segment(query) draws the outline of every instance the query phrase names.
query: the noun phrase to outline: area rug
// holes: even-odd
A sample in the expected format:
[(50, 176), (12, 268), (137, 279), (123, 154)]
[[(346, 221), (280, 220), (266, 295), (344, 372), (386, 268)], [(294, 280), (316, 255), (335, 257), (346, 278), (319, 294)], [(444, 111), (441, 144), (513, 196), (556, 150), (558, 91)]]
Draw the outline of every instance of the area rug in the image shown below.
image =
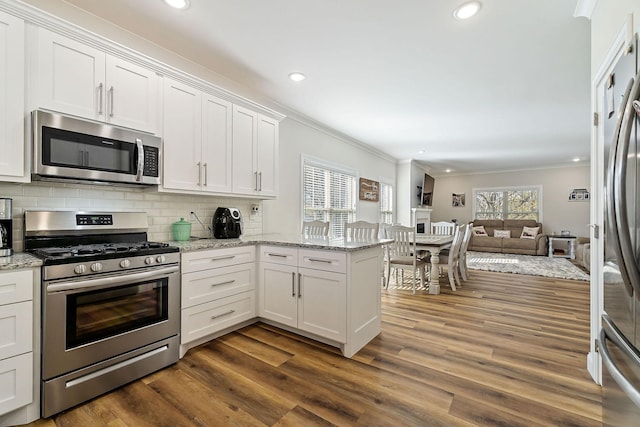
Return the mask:
[(534, 256), (481, 252), (467, 251), (467, 265), (469, 269), (476, 270), (531, 275), (574, 280), (589, 281), (589, 275), (578, 267), (573, 264), (567, 258), (550, 258), (546, 256)]

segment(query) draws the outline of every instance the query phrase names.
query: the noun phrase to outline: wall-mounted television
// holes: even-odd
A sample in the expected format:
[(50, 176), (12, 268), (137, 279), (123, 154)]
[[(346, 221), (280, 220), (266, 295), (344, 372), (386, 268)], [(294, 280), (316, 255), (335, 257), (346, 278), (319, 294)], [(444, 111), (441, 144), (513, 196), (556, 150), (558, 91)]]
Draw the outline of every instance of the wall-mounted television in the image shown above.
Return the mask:
[(433, 200), (434, 182), (435, 182), (434, 178), (429, 175), (425, 173), (422, 188), (422, 192), (420, 204), (423, 206), (432, 207), (433, 205)]

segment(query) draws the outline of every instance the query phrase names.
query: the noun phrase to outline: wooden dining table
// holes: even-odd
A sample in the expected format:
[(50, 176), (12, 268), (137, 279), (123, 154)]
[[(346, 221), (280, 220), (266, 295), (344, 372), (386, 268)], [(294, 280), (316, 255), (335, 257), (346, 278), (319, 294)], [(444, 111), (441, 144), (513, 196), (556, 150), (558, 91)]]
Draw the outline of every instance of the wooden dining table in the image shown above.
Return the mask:
[(429, 294), (440, 294), (439, 273), (439, 255), (440, 251), (450, 247), (453, 241), (454, 235), (448, 235), (420, 234), (416, 233), (416, 248), (419, 250), (426, 250), (430, 252), (431, 257), (431, 273), (429, 279)]

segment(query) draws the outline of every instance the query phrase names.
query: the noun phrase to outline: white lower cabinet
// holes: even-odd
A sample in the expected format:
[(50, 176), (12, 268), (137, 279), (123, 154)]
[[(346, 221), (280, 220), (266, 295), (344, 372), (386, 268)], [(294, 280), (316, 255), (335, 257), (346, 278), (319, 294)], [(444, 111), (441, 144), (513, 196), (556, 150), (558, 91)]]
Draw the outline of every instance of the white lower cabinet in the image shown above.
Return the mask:
[[(346, 254), (327, 251), (315, 251), (273, 246), (262, 246), (260, 251), (259, 278), (259, 313), (260, 317), (341, 343), (345, 343), (347, 336), (347, 284), (346, 271), (337, 273), (334, 269), (341, 270), (345, 265)], [(303, 268), (298, 265), (314, 265), (317, 268)]]
[(204, 250), (182, 254), (182, 284), (181, 355), (193, 346), (198, 345), (237, 325), (256, 318), (255, 269), (255, 246), (243, 246), (234, 248)]
[[(37, 406), (38, 398), (34, 390), (35, 381), (39, 381), (39, 371), (35, 368), (39, 361), (34, 361), (34, 319), (39, 319), (34, 312), (34, 273), (32, 269), (0, 271), (0, 426), (11, 425), (29, 422), (36, 419), (32, 413), (36, 410), (26, 406)], [(16, 413), (24, 409), (23, 413)], [(36, 404), (31, 405), (35, 400)]]

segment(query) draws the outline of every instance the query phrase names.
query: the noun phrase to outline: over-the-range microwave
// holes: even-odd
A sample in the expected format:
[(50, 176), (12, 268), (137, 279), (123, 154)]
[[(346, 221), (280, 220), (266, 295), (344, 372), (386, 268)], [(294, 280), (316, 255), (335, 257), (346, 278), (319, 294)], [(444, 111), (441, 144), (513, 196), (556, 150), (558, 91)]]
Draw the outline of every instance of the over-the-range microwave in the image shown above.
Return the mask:
[(32, 115), (33, 165), (32, 175), (34, 179), (68, 180), (147, 185), (160, 185), (161, 138), (153, 135), (104, 123), (90, 121), (42, 110), (34, 110)]

